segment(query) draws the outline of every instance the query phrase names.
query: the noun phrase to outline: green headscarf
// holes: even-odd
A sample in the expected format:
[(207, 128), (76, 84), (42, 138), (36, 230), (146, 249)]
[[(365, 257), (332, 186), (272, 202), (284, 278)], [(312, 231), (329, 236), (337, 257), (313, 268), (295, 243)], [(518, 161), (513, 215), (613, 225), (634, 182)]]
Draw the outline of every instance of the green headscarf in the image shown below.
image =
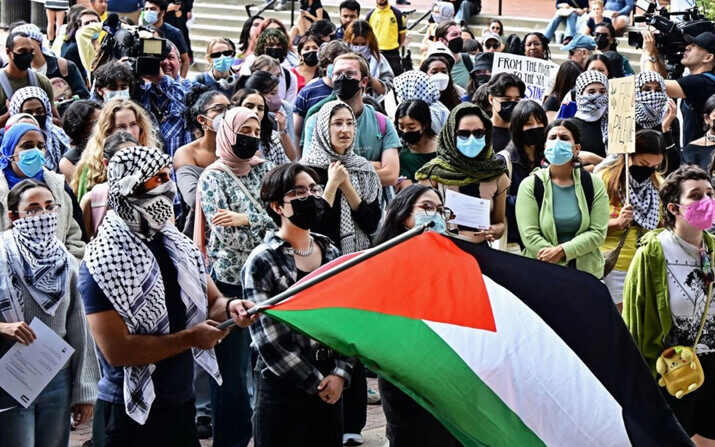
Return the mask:
[[(432, 160), (419, 169), (415, 176), (417, 180), (428, 179), (446, 185), (464, 186), (472, 183), (489, 181), (497, 178), (508, 171), (504, 160), (496, 158), (491, 144), (492, 136), (492, 124), (490, 118), (483, 110), (473, 103), (466, 102), (459, 105), (453, 109), (440, 133), (437, 148), (437, 157)], [(459, 120), (466, 115), (477, 115), (485, 125), (486, 145), (482, 152), (475, 158), (469, 158), (465, 156), (456, 148), (456, 133)]]

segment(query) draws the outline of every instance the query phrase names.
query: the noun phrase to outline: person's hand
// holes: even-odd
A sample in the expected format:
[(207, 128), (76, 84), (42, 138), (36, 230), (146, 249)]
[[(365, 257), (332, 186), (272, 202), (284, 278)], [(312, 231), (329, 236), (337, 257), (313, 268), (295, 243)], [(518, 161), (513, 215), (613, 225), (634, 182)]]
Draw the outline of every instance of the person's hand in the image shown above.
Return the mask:
[(663, 118), (662, 125), (662, 131), (667, 132), (671, 131), (673, 121), (674, 121), (677, 116), (677, 108), (676, 104), (674, 100), (669, 98), (667, 104), (666, 112)]
[(159, 84), (164, 77), (165, 75), (160, 66), (159, 68), (159, 72), (155, 75), (151, 75), (143, 76), (142, 79), (146, 81), (156, 85)]
[(93, 414), (94, 405), (90, 403), (79, 403), (72, 406), (72, 426), (76, 427), (87, 421)]
[(537, 259), (546, 262), (553, 263), (557, 263), (566, 255), (563, 249), (560, 245), (555, 247), (542, 248), (538, 253)]
[(259, 316), (257, 313), (251, 316), (248, 315), (247, 310), (254, 307), (255, 304), (246, 300), (232, 300), (229, 305), (229, 313), (238, 327), (245, 328), (256, 322)]
[(619, 215), (616, 219), (618, 223), (618, 228), (624, 229), (630, 225), (634, 218), (633, 207), (629, 205), (622, 208)]
[(1, 334), (20, 343), (27, 346), (38, 338), (30, 326), (24, 322), (16, 322), (14, 323), (0, 323), (0, 334)]
[(207, 320), (188, 329), (190, 336), (190, 343), (192, 347), (203, 349), (212, 349), (229, 333), (229, 329), (225, 330), (221, 330), (216, 327), (218, 323), (212, 320)]
[(248, 219), (246, 215), (223, 209), (219, 209), (219, 210), (214, 216), (212, 220), (212, 224), (218, 226), (225, 226), (236, 227), (245, 226), (249, 224)]
[(345, 181), (349, 179), (349, 174), (347, 170), (343, 164), (339, 161), (334, 161), (336, 162), (331, 163), (328, 169), (328, 183), (332, 183), (338, 186), (342, 185)]
[(318, 386), (319, 396), (322, 400), (329, 404), (335, 404), (341, 397), (345, 382), (345, 379), (332, 373), (324, 378)]
[(286, 128), (286, 117), (283, 111), (279, 110), (280, 111), (275, 112), (274, 119), (276, 122), (278, 129), (279, 132), (284, 132)]
[(658, 58), (658, 51), (656, 47), (655, 39), (653, 31), (648, 30), (641, 31), (643, 42), (643, 52), (645, 56), (649, 57)]
[(182, 5), (175, 3), (169, 3), (168, 8), (167, 6), (167, 11), (176, 11), (180, 10), (180, 6)]
[(613, 12), (611, 15), (611, 19), (614, 20), (618, 18), (619, 14), (618, 12)]

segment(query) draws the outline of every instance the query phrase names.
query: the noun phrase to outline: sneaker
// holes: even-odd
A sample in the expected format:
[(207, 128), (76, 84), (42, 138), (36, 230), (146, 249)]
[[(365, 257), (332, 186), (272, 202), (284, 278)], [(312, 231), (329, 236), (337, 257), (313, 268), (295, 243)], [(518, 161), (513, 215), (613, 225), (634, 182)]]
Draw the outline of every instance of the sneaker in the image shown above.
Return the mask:
[(343, 446), (358, 446), (363, 444), (363, 439), (361, 435), (359, 434), (349, 433), (345, 433), (343, 436)]
[(197, 435), (199, 439), (207, 439), (211, 438), (213, 433), (212, 426), (212, 422), (211, 417), (207, 416), (199, 416), (196, 420)]
[(367, 403), (370, 405), (377, 405), (380, 403), (381, 399), (380, 394), (369, 387), (367, 389)]

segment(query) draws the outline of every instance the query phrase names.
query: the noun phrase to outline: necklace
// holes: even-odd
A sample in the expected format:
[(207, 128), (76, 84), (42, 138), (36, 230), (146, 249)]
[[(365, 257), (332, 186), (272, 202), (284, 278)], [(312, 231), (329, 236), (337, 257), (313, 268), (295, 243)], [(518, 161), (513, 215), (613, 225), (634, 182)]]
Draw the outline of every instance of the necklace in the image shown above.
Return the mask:
[(715, 135), (714, 135), (709, 132), (707, 133), (706, 134), (707, 140), (712, 143), (715, 143)]
[(302, 257), (307, 257), (311, 255), (314, 251), (314, 241), (312, 237), (310, 237), (310, 244), (307, 250), (303, 251), (298, 251), (300, 250), (293, 249), (294, 254), (295, 254)]
[(674, 239), (681, 248), (688, 256), (699, 257), (701, 265), (701, 271), (703, 278), (704, 285), (710, 284), (714, 280), (713, 270), (711, 263), (710, 254), (704, 238), (699, 248), (692, 246), (698, 250), (698, 255), (692, 256), (689, 251), (683, 243), (682, 238), (673, 232)]

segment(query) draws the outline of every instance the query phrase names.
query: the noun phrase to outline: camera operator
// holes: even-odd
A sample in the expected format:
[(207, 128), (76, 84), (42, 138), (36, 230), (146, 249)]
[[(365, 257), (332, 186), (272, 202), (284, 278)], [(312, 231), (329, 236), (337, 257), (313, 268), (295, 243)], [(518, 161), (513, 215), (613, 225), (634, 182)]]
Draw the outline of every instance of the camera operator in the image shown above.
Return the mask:
[[(683, 135), (682, 148), (690, 142), (703, 136), (704, 132), (703, 111), (705, 102), (715, 91), (715, 76), (712, 72), (715, 67), (715, 34), (708, 32), (704, 32), (695, 37), (685, 35), (685, 39), (688, 44), (680, 63), (689, 69), (690, 75), (674, 80), (666, 80), (666, 93), (671, 98), (684, 98), (681, 102), (681, 110), (683, 117)], [(641, 66), (643, 70), (649, 70), (658, 72), (665, 77), (667, 76), (665, 67), (660, 60), (653, 32), (649, 31), (642, 31), (643, 39), (643, 55)]]
[(164, 21), (164, 17), (167, 11), (168, 5), (168, 0), (146, 0), (143, 13), (143, 21), (145, 25), (155, 28), (162, 36), (175, 44), (179, 51), (181, 62), (181, 68), (180, 73), (182, 78), (186, 77), (190, 66), (190, 62), (188, 52), (188, 47), (180, 30), (170, 25)]
[(162, 60), (160, 65), (165, 74), (169, 76), (177, 82), (182, 85), (187, 93), (193, 86), (197, 84), (195, 81), (181, 77), (180, 73), (181, 65), (180, 54), (177, 47), (170, 41), (167, 42), (171, 49), (166, 58)]

